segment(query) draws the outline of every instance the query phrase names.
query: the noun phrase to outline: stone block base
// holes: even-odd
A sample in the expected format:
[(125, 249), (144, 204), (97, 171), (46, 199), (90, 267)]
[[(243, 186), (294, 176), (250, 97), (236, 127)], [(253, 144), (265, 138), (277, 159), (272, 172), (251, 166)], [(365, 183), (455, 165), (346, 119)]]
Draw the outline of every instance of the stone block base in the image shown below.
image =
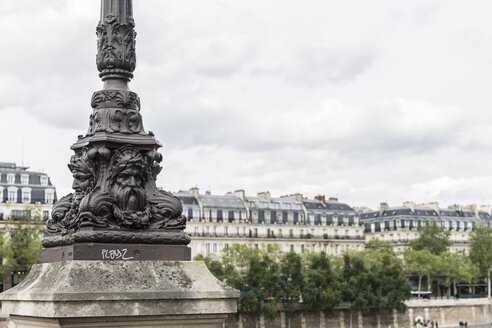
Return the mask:
[(182, 245), (159, 245), (137, 244), (120, 244), (98, 243), (83, 243), (79, 244), (42, 249), (41, 255), (43, 263), (63, 261), (91, 260), (114, 261), (122, 260), (123, 261), (191, 261), (191, 250), (188, 246)]
[(203, 262), (155, 261), (64, 261), (34, 265), (27, 277), (17, 286), (1, 294), (2, 311), (10, 317), (9, 328), (52, 327), (62, 328), (91, 327), (173, 327), (222, 328), (228, 315), (236, 312), (239, 292), (227, 286), (215, 278), (208, 270)]
[(11, 316), (8, 328), (119, 328), (123, 327), (128, 328), (132, 327), (147, 328), (190, 328), (224, 328), (223, 324), (228, 315), (190, 315), (186, 316), (173, 315), (169, 316), (129, 317), (84, 318), (66, 319), (51, 319), (30, 317), (18, 316)]

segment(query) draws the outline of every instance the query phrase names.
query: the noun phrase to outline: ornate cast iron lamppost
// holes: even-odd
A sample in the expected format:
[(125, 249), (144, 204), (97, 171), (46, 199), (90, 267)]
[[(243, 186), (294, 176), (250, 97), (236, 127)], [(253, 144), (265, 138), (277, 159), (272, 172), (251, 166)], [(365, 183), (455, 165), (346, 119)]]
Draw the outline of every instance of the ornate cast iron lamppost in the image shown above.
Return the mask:
[[(138, 95), (129, 90), (128, 83), (132, 78), (136, 65), (135, 41), (136, 35), (132, 9), (132, 0), (102, 0), (100, 21), (97, 27), (97, 65), (103, 84), (103, 89), (93, 94), (91, 104), (93, 111), (90, 117), (89, 128), (85, 136), (79, 136), (77, 142), (70, 148), (75, 152), (68, 166), (73, 175), (73, 193), (62, 198), (53, 206), (52, 217), (46, 224), (51, 235), (43, 239), (43, 261), (54, 261), (62, 259), (101, 259), (100, 248), (109, 244), (139, 245), (145, 249), (145, 245), (181, 245), (180, 249), (189, 256), (188, 244), (191, 238), (183, 231), (186, 225), (186, 217), (182, 215), (182, 207), (179, 199), (170, 193), (157, 189), (155, 180), (161, 169), (162, 156), (157, 150), (161, 145), (154, 137), (152, 132), (145, 132), (140, 111), (141, 105)], [(169, 259), (169, 257), (157, 258), (149, 255), (146, 259)], [(141, 250), (131, 249), (139, 254)], [(68, 246), (72, 251), (66, 252)]]
[(51, 235), (43, 240), (42, 264), (35, 264), (25, 279), (18, 285), (0, 294), (3, 313), (9, 316), (9, 326), (30, 328), (49, 327), (67, 328), (74, 327), (223, 327), (229, 314), (236, 312), (239, 293), (216, 279), (207, 269), (203, 262), (190, 261), (189, 237), (184, 232), (186, 219), (183, 215), (180, 201), (171, 194), (157, 189), (155, 183), (162, 157), (157, 151), (160, 145), (151, 133), (146, 133), (143, 128), (138, 95), (129, 90), (128, 83), (133, 76), (136, 60), (134, 22), (132, 16), (132, 0), (102, 0), (101, 20), (97, 28), (98, 42), (97, 66), (105, 87), (93, 95), (89, 131), (72, 146), (74, 153), (68, 166), (74, 177), (73, 192), (54, 205), (52, 216), (47, 225)]

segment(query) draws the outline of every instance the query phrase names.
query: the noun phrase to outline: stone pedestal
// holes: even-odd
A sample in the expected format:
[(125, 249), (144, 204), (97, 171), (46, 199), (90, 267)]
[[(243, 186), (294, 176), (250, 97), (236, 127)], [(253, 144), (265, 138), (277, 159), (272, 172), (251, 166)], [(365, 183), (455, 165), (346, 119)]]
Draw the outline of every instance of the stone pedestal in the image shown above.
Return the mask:
[(44, 327), (178, 327), (213, 327), (222, 328), (227, 316), (237, 311), (237, 300), (239, 292), (227, 286), (215, 278), (202, 262), (146, 261), (68, 261), (39, 264), (34, 266), (29, 274), (21, 284), (1, 294), (2, 311), (10, 316), (9, 328)]

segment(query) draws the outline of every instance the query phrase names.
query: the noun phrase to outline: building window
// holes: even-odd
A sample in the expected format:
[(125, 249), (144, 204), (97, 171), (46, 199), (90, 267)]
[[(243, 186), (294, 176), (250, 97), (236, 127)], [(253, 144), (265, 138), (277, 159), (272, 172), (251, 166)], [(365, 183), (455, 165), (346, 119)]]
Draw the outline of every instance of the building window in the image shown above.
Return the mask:
[(301, 248), (301, 253), (304, 253), (304, 246), (302, 243)]
[(254, 237), (257, 238), (258, 236), (258, 228), (254, 228)]
[(224, 236), (227, 237), (228, 237), (228, 227), (225, 227), (224, 230)]
[(278, 237), (281, 238), (282, 238), (282, 229), (278, 229)]
[(30, 219), (31, 215), (31, 211), (29, 210), (12, 210), (11, 213), (11, 219), (14, 220), (26, 220)]
[(209, 254), (210, 252), (210, 243), (207, 243), (206, 246), (206, 253)]
[(339, 245), (337, 245), (339, 244), (335, 245), (335, 253), (338, 254), (339, 254)]
[(48, 204), (53, 204), (54, 200), (54, 190), (52, 189), (46, 189), (45, 192), (45, 203)]
[(300, 229), (300, 238), (303, 238), (304, 234), (304, 233), (303, 229)]
[(323, 246), (323, 252), (325, 252), (325, 254), (327, 250), (327, 246), (325, 243)]
[(292, 243), (290, 246), (290, 251), (293, 252), (294, 252), (294, 246)]
[(43, 220), (45, 220), (45, 221), (49, 219), (49, 211), (43, 211)]
[(315, 238), (315, 229), (311, 229), (311, 238)]
[(229, 248), (229, 244), (227, 243), (225, 243), (224, 248), (227, 249)]
[(8, 202), (12, 203), (16, 203), (17, 201), (17, 188), (13, 187), (9, 187), (8, 190)]
[(3, 201), (3, 187), (0, 186), (0, 203), (4, 202)]
[(44, 186), (48, 186), (48, 177), (46, 176), (41, 176), (40, 181), (41, 181), (41, 185)]
[(199, 236), (199, 229), (200, 228), (196, 227), (194, 229), (194, 236)]
[(15, 174), (7, 174), (7, 183), (10, 184), (14, 184), (15, 182)]
[(31, 203), (31, 189), (29, 188), (23, 188), (22, 191), (22, 203)]
[(3, 220), (4, 219), (3, 214), (4, 213), (0, 213), (0, 220)]
[(314, 252), (316, 251), (316, 246), (314, 245), (311, 246), (311, 251)]
[(17, 192), (15, 191), (9, 191), (8, 196), (8, 201), (11, 202), (15, 203), (17, 199)]
[(27, 174), (22, 174), (21, 177), (21, 184), (26, 185), (30, 184), (29, 183), (29, 175)]
[(292, 238), (294, 237), (293, 230), (294, 229), (290, 229), (289, 232), (289, 237)]
[(215, 242), (213, 245), (213, 252), (216, 253), (217, 253), (217, 245)]
[(254, 249), (258, 249), (258, 244), (254, 244)]

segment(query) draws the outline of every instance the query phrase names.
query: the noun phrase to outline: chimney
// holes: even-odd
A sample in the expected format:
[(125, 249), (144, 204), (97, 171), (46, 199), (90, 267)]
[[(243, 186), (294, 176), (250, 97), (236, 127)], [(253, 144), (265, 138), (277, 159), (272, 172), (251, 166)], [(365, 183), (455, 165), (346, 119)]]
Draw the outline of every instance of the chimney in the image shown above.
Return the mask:
[(198, 187), (194, 187), (189, 189), (189, 193), (193, 196), (198, 199), (199, 197), (199, 189)]
[(386, 202), (381, 202), (380, 205), (380, 215), (382, 215), (385, 210), (388, 209), (389, 206), (388, 205)]
[(271, 202), (271, 195), (269, 191), (264, 191), (266, 192), (259, 192), (257, 195), (257, 196), (265, 199), (270, 202)]
[(415, 203), (411, 201), (407, 201), (403, 203), (403, 206), (409, 208), (413, 213), (415, 209)]
[(448, 210), (449, 209), (456, 211), (461, 211), (461, 205), (455, 204), (453, 205), (448, 206)]
[(431, 202), (429, 203), (424, 203), (419, 205), (421, 206), (428, 207), (432, 209), (438, 213), (439, 214), (440, 214), (439, 203), (437, 202)]
[(466, 206), (465, 207), (465, 208), (470, 210), (475, 214), (473, 215), (478, 215), (478, 206), (475, 204), (471, 204)]
[(317, 200), (320, 201), (324, 204), (326, 204), (326, 202), (325, 195), (318, 195), (314, 197), (316, 201)]
[(490, 216), (491, 212), (491, 208), (490, 205), (481, 205), (479, 210), (482, 212), (485, 212), (489, 214)]
[(246, 201), (245, 196), (245, 191), (241, 189), (239, 190), (235, 190), (233, 194), (237, 197), (241, 199), (241, 201), (245, 202)]
[(281, 196), (281, 198), (288, 198), (293, 199), (297, 201), (302, 203), (304, 199), (303, 195), (300, 193), (295, 193), (297, 194), (285, 195)]
[(329, 199), (330, 201), (334, 201), (338, 202), (338, 197), (330, 196)]
[(207, 195), (211, 195), (211, 191), (209, 190), (208, 190), (204, 193)]

